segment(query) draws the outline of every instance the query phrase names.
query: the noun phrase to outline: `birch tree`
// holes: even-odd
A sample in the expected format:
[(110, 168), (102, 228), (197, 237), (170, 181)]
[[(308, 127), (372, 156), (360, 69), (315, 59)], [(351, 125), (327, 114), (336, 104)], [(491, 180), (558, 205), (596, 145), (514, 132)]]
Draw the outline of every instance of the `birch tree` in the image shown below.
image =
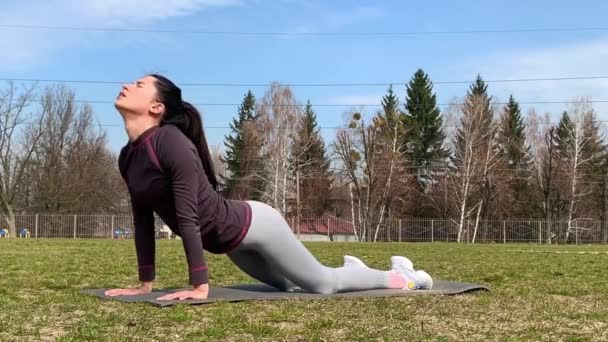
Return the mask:
[(294, 167), (293, 158), (291, 159), (292, 147), (296, 132), (298, 120), (301, 115), (301, 110), (290, 87), (283, 86), (275, 82), (270, 87), (261, 101), (258, 108), (258, 120), (260, 133), (264, 138), (262, 149), (262, 153), (266, 158), (264, 167), (266, 171), (263, 176), (266, 184), (265, 191), (263, 198), (284, 215), (288, 212), (287, 202), (288, 196), (293, 189), (293, 179), (291, 171)]
[(399, 104), (398, 100), (394, 94), (391, 86), (382, 101), (383, 111), (377, 114), (374, 124), (380, 133), (377, 139), (378, 142), (376, 152), (381, 162), (376, 164), (378, 179), (380, 187), (380, 192), (378, 216), (374, 234), (374, 242), (378, 240), (379, 233), (382, 226), (388, 218), (391, 204), (394, 199), (400, 200), (399, 195), (399, 188), (400, 184), (396, 179), (399, 175), (404, 179), (408, 178), (405, 168), (406, 146), (404, 139), (406, 133), (405, 120), (405, 114), (398, 109)]
[[(468, 219), (473, 211), (477, 210), (476, 227), (479, 222), (481, 211), (491, 198), (492, 187), (491, 172), (496, 165), (497, 155), (495, 147), (496, 130), (493, 120), (493, 110), (491, 106), (491, 98), (487, 94), (487, 86), (479, 76), (476, 81), (472, 84), (461, 107), (462, 115), (460, 126), (457, 131), (453, 145), (452, 172), (450, 181), (453, 192), (453, 203), (459, 216), (457, 223), (458, 230), (457, 237), (458, 242), (462, 241)], [(472, 203), (475, 194), (479, 199), (476, 203)]]
[(590, 167), (594, 156), (584, 152), (588, 149), (591, 142), (591, 136), (585, 134), (584, 127), (586, 121), (592, 120), (593, 112), (591, 105), (588, 101), (575, 101), (570, 110), (572, 114), (572, 120), (568, 112), (564, 112), (556, 131), (556, 138), (560, 157), (563, 161), (563, 169), (568, 181), (567, 228), (565, 234), (565, 242), (568, 243), (571, 235), (576, 228), (575, 223), (579, 201), (592, 192), (584, 185), (583, 178), (585, 175), (584, 170)]

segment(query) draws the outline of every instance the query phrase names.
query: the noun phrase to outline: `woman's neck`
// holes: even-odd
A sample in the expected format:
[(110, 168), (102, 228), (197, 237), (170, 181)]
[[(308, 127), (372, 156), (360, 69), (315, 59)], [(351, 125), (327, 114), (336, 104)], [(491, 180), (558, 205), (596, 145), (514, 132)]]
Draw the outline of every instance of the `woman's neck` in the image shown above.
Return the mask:
[(137, 140), (137, 138), (141, 136), (141, 134), (151, 128), (160, 125), (155, 120), (151, 120), (148, 118), (142, 117), (144, 118), (128, 118), (130, 119), (125, 118), (125, 128), (130, 141), (133, 142)]

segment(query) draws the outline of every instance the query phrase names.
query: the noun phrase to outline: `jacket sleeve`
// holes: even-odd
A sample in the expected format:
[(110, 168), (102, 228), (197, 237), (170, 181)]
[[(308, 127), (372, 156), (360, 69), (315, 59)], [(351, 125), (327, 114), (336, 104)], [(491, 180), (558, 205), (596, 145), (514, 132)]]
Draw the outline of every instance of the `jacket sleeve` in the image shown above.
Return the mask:
[(132, 207), (135, 230), (134, 234), (138, 266), (139, 278), (140, 281), (145, 282), (153, 281), (155, 278), (155, 242), (154, 219), (153, 212), (146, 208), (140, 206), (132, 200)]
[(177, 229), (182, 239), (183, 246), (187, 260), (190, 284), (195, 286), (208, 283), (208, 267), (205, 259), (198, 213), (198, 204), (199, 174), (202, 169), (202, 165), (196, 149), (189, 139), (173, 126), (168, 127), (162, 127), (154, 150), (158, 151), (158, 162), (172, 184), (176, 211)]
[[(139, 280), (143, 282), (153, 281), (155, 278), (155, 252), (154, 219), (152, 210), (141, 205), (135, 201), (131, 193), (130, 193), (132, 213), (133, 213), (134, 235), (138, 267)], [(128, 186), (128, 179), (124, 168), (127, 148), (121, 149), (118, 161), (118, 165), (121, 176)]]

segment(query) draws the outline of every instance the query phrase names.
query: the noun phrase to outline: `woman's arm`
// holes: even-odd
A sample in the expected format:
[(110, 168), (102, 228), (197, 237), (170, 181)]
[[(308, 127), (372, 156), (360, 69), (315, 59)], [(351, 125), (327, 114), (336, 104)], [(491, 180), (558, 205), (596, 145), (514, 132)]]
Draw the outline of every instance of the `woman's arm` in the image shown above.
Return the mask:
[(140, 286), (133, 288), (115, 289), (107, 291), (105, 294), (109, 296), (126, 295), (133, 295), (144, 294), (152, 292), (153, 282), (155, 278), (155, 247), (154, 224), (153, 211), (141, 207), (132, 200), (132, 206), (135, 229), (135, 242)]
[(160, 165), (172, 182), (178, 230), (181, 236), (183, 245), (187, 260), (190, 285), (197, 288), (208, 283), (208, 269), (204, 254), (198, 212), (198, 193), (200, 181), (199, 176), (202, 166), (199, 156), (193, 144), (176, 127), (167, 125), (159, 135), (156, 148)]
[[(135, 201), (133, 196), (130, 194), (133, 217), (133, 221), (135, 228), (135, 243), (140, 284), (138, 287), (130, 288), (113, 289), (105, 292), (107, 296), (127, 295), (134, 295), (150, 293), (153, 287), (153, 282), (155, 278), (155, 251), (154, 220), (153, 211), (141, 205)], [(119, 169), (122, 177), (127, 184), (128, 182), (123, 165), (126, 155), (126, 150), (124, 147), (119, 154)]]

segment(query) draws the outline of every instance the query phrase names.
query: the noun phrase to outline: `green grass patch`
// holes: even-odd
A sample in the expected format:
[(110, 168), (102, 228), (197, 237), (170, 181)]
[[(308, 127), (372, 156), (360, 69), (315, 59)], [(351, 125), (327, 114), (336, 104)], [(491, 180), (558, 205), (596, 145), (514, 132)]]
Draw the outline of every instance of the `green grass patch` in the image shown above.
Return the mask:
[[(492, 287), (492, 292), (447, 297), (433, 296), (382, 298), (242, 302), (160, 308), (141, 303), (131, 304), (102, 300), (80, 294), (79, 290), (87, 288), (131, 286), (138, 283), (133, 241), (91, 240), (19, 240), (1, 239), (0, 247), (0, 341), (134, 341), (218, 341), (375, 341), (546, 340), (583, 341), (608, 340), (608, 277), (605, 271), (608, 260), (608, 246), (565, 246), (384, 243), (380, 244), (310, 243), (305, 244), (321, 262), (330, 266), (340, 266), (344, 254), (357, 255), (374, 268), (388, 269), (390, 255), (406, 255), (414, 261), (416, 268), (426, 270), (435, 278), (480, 283)], [(157, 287), (187, 287), (187, 269), (181, 241), (157, 241)], [(213, 285), (226, 285), (254, 281), (237, 269), (225, 256), (207, 254)]]

